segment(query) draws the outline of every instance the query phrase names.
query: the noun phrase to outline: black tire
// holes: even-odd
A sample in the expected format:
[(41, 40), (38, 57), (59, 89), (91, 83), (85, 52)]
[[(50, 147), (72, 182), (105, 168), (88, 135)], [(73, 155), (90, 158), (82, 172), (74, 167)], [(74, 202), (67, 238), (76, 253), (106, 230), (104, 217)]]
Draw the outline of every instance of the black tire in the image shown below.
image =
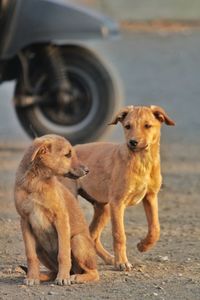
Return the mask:
[[(79, 119), (75, 121), (70, 115), (68, 111), (66, 112), (66, 122), (59, 122), (58, 114), (56, 114), (58, 107), (55, 107), (55, 103), (51, 104), (36, 104), (25, 107), (16, 104), (16, 112), (19, 120), (22, 126), (31, 138), (50, 133), (61, 135), (70, 140), (72, 144), (82, 143), (94, 140), (101, 136), (108, 127), (106, 125), (110, 120), (118, 105), (119, 99), (119, 95), (116, 90), (115, 81), (109, 72), (98, 58), (92, 52), (80, 47), (71, 46), (69, 47), (62, 48), (62, 53), (65, 63), (68, 77), (72, 85), (81, 90), (83, 97), (78, 100), (78, 104), (84, 112), (84, 115), (79, 114)], [(23, 95), (23, 81), (19, 79), (16, 86), (15, 95), (15, 103), (20, 103), (20, 96)], [(35, 68), (30, 75), (32, 81), (38, 79), (38, 70), (34, 72)], [(44, 72), (40, 69), (40, 76)]]

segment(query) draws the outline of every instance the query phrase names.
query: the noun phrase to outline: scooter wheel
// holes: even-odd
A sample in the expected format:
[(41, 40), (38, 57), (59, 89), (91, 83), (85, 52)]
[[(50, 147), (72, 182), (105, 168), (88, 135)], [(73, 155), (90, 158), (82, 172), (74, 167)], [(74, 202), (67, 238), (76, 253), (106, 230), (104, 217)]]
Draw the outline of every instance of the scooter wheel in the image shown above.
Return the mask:
[(26, 106), (20, 105), (20, 97), (24, 97), (23, 92), (24, 90), (23, 81), (19, 79), (16, 86), (15, 94), (16, 112), (19, 120), (22, 126), (30, 137), (39, 136), (50, 133), (61, 135), (70, 140), (72, 144), (82, 143), (95, 140), (101, 136), (108, 128), (107, 124), (118, 107), (121, 98), (118, 85), (116, 83), (116, 79), (108, 67), (92, 52), (82, 47), (71, 46), (69, 47), (63, 47), (61, 51), (65, 65), (66, 75), (69, 81), (72, 90), (71, 97), (75, 97), (71, 103), (61, 104), (53, 98), (51, 93), (48, 95), (48, 90), (46, 82), (41, 79), (51, 75), (46, 72), (40, 67), (32, 68), (30, 74), (30, 80), (35, 89), (36, 94), (42, 97), (48, 98), (48, 102), (41, 102)]

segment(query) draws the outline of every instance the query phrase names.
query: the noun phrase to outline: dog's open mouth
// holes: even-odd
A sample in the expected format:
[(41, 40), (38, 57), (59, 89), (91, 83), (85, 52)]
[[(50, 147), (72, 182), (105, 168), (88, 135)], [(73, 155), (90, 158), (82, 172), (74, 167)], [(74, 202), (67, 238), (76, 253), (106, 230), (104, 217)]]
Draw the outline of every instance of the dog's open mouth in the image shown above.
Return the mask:
[(135, 147), (131, 146), (128, 142), (127, 144), (128, 148), (133, 152), (140, 152), (144, 150), (148, 149), (148, 144), (144, 145), (146, 146), (138, 147), (140, 146)]

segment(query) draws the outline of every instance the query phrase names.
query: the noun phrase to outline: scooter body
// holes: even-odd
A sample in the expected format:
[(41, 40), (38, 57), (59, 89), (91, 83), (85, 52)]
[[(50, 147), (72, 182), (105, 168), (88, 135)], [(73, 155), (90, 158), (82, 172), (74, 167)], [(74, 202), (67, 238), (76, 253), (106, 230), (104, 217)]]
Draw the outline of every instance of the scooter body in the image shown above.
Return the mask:
[[(70, 139), (72, 143), (82, 142), (95, 139), (103, 132), (103, 125), (113, 112), (116, 107), (117, 101), (114, 81), (109, 71), (99, 58), (84, 45), (84, 40), (113, 38), (119, 34), (118, 25), (110, 19), (102, 15), (82, 7), (60, 0), (0, 0), (0, 83), (9, 80), (16, 80), (16, 86), (14, 98), (15, 109), (20, 122), (24, 129), (31, 137), (51, 132), (63, 135)], [(105, 93), (100, 92), (99, 83), (101, 83)], [(89, 129), (93, 125), (93, 130)]]
[(25, 47), (32, 44), (43, 43), (52, 43), (58, 45), (64, 45), (75, 40), (106, 38), (115, 36), (118, 32), (118, 25), (109, 19), (109, 18), (73, 4), (67, 3), (66, 1), (44, 0), (1, 0), (1, 9), (0, 44), (0, 59), (8, 59), (12, 57)]

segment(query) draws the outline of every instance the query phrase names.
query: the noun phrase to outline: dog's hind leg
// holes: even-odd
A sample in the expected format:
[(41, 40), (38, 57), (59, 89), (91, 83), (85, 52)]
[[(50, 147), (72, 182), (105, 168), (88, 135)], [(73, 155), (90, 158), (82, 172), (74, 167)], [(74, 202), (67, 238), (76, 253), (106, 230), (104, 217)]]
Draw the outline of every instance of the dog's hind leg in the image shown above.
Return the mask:
[(100, 239), (102, 231), (107, 223), (110, 217), (110, 209), (109, 204), (103, 204), (95, 203), (94, 206), (94, 216), (89, 228), (92, 239), (94, 242), (95, 249), (98, 255), (104, 260), (106, 264), (110, 264), (113, 265), (114, 263), (114, 257), (107, 251), (106, 251), (101, 243)]
[(81, 283), (94, 281), (98, 281), (99, 279), (99, 275), (97, 269), (96, 258), (96, 254), (93, 245), (92, 241), (86, 236), (82, 234), (79, 234), (74, 236), (71, 240), (71, 247), (73, 259), (79, 267), (82, 274), (75, 274), (70, 277), (71, 282), (74, 283)]

